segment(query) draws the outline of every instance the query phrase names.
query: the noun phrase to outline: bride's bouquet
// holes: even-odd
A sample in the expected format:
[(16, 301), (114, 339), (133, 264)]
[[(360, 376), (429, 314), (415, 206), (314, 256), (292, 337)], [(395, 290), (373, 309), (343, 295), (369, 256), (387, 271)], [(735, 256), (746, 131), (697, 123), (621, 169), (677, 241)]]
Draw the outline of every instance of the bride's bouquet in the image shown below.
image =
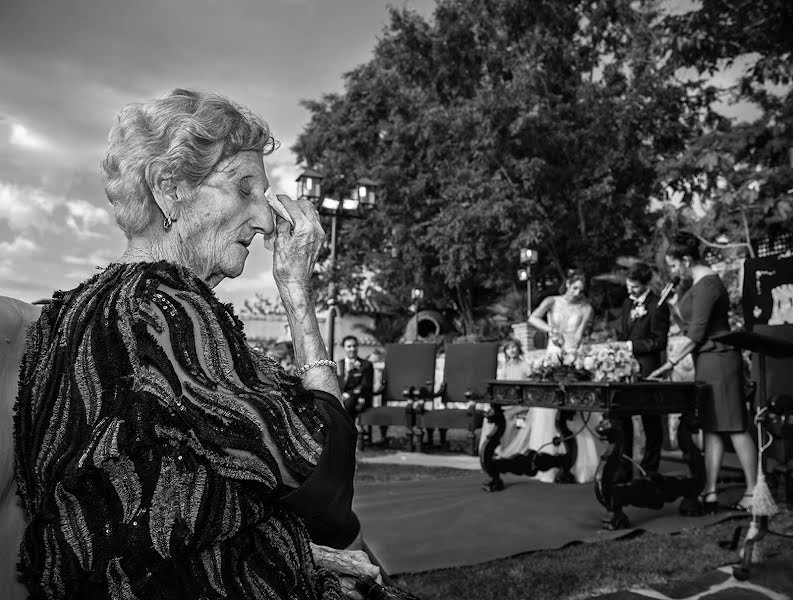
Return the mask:
[(612, 342), (607, 343), (583, 346), (576, 349), (566, 349), (546, 356), (530, 363), (529, 377), (534, 380), (545, 382), (570, 383), (583, 381), (606, 382), (631, 382), (640, 372), (640, 367), (626, 343)]

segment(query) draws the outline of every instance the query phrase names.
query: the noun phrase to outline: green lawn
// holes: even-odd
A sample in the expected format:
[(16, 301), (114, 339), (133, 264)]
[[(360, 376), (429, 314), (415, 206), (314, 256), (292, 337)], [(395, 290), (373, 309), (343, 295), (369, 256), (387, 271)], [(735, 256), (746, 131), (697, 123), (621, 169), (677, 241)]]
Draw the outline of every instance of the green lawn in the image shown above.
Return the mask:
[[(561, 549), (528, 553), (471, 567), (454, 568), (394, 577), (394, 582), (424, 600), (524, 600), (572, 600), (635, 586), (693, 577), (736, 561), (737, 553), (721, 547), (718, 542), (731, 540), (735, 527), (748, 525), (748, 517), (741, 517), (700, 529), (689, 529), (673, 535), (641, 533), (615, 541), (570, 545)], [(410, 480), (460, 476), (466, 472), (459, 469), (359, 463), (355, 481), (363, 483)], [(792, 551), (793, 541), (769, 537), (763, 549), (768, 557)], [(772, 519), (772, 530), (793, 532), (793, 512), (785, 511)]]

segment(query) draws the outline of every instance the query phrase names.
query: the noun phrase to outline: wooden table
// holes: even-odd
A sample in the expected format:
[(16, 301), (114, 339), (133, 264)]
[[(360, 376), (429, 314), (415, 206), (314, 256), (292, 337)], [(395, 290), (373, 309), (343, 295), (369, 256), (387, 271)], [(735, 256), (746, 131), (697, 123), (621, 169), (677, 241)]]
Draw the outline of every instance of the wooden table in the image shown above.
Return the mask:
[[(576, 439), (567, 426), (567, 421), (575, 411), (600, 413), (601, 419), (594, 430), (602, 438), (610, 443), (596, 472), (595, 491), (598, 500), (609, 512), (602, 522), (605, 528), (616, 529), (628, 527), (630, 522), (622, 509), (627, 505), (659, 509), (666, 503), (682, 498), (679, 509), (682, 515), (701, 515), (702, 507), (698, 497), (705, 485), (705, 469), (702, 454), (692, 441), (692, 432), (698, 428), (702, 407), (701, 403), (702, 383), (680, 382), (596, 383), (592, 382), (559, 383), (524, 380), (487, 380), (491, 409), (486, 418), (495, 425), (480, 452), (480, 464), (491, 479), (484, 484), (484, 490), (493, 492), (503, 490), (504, 486), (500, 473), (531, 475), (554, 468), (560, 468), (559, 482), (572, 482), (571, 468), (577, 457)], [(669, 476), (657, 473), (625, 480), (624, 453), (624, 434), (621, 423), (623, 417), (635, 415), (682, 413), (678, 433), (678, 443), (690, 472), (689, 477)], [(503, 407), (513, 405), (558, 409), (556, 424), (567, 454), (555, 455), (529, 450), (527, 454), (506, 458), (494, 458), (494, 452), (505, 430)]]

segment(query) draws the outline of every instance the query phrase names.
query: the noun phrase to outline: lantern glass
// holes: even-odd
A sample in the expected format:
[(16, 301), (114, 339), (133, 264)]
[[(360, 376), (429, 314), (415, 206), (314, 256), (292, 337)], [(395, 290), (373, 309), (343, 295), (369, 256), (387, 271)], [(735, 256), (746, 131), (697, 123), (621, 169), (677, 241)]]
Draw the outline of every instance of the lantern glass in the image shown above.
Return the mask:
[(297, 188), (298, 198), (307, 198), (313, 200), (321, 198), (321, 182), (322, 176), (317, 172), (311, 169), (309, 169), (302, 172), (297, 179)]
[(352, 212), (354, 212), (358, 210), (360, 203), (359, 199), (344, 199), (342, 202), (342, 210)]
[(364, 177), (356, 181), (355, 187), (353, 190), (353, 197), (357, 197), (360, 202), (362, 207), (370, 209), (375, 207), (376, 200), (376, 193), (377, 183), (370, 179)]
[(326, 210), (333, 211), (339, 210), (340, 203), (338, 200), (326, 197), (322, 200), (321, 207)]
[(539, 258), (537, 250), (532, 248), (522, 248), (520, 252), (520, 262), (523, 264), (536, 264)]

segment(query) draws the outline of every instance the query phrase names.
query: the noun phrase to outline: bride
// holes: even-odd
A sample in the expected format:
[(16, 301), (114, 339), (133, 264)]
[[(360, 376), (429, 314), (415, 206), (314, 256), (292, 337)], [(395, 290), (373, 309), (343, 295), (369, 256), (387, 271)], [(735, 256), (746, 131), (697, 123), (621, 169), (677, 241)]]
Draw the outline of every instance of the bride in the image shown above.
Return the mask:
[[(564, 350), (577, 350), (593, 317), (593, 310), (586, 298), (586, 276), (581, 270), (569, 270), (560, 295), (548, 297), (529, 315), (529, 325), (548, 333), (546, 356), (561, 360)], [(576, 435), (578, 455), (571, 472), (576, 481), (582, 483), (593, 481), (603, 445), (593, 432), (596, 422), (588, 413), (576, 412), (567, 427)], [(523, 446), (523, 452), (530, 449), (551, 454), (565, 454), (565, 445), (554, 446), (552, 440), (559, 435), (556, 425), (557, 409), (535, 408), (530, 410), (521, 441), (516, 438), (515, 443)], [(558, 469), (538, 472), (535, 478), (546, 483), (555, 481)]]

